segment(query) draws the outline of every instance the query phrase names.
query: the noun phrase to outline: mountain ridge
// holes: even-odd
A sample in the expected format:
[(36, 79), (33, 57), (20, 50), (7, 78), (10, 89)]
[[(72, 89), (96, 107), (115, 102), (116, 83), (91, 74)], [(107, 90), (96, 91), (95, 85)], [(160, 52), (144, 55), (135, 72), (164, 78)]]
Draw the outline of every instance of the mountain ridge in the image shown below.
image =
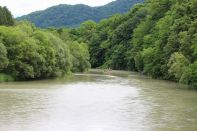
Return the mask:
[(130, 10), (134, 5), (138, 3), (141, 3), (145, 0), (117, 0), (109, 3), (103, 6), (99, 6), (93, 7), (83, 4), (70, 5), (66, 4), (61, 4), (54, 6), (48, 8), (44, 10), (32, 12), (33, 13), (16, 18), (18, 20), (26, 20), (30, 21), (36, 25), (36, 26), (44, 28), (51, 27), (75, 27), (88, 20), (92, 20), (97, 22), (101, 20), (102, 19), (107, 18), (117, 13), (123, 14)]

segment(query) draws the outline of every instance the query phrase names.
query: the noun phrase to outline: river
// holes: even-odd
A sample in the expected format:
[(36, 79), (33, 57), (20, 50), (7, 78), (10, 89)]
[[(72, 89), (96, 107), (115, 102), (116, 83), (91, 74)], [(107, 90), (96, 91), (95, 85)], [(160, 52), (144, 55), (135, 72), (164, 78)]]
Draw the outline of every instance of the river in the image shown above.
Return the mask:
[(76, 74), (71, 77), (51, 80), (45, 80), (25, 82), (0, 83), (0, 131), (197, 131), (197, 92), (190, 89), (180, 88), (180, 85), (172, 82), (150, 79), (135, 73), (118, 71), (107, 75), (96, 73)]

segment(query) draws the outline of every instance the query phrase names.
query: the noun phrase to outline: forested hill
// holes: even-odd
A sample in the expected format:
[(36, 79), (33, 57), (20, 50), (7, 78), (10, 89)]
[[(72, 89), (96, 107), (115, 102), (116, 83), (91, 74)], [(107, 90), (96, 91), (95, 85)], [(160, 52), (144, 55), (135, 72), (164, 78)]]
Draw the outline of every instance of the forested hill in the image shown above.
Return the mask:
[(42, 11), (32, 12), (34, 13), (17, 18), (19, 20), (27, 20), (33, 22), (36, 26), (41, 27), (74, 27), (79, 25), (85, 21), (88, 20), (92, 20), (97, 22), (101, 20), (102, 19), (107, 18), (111, 16), (116, 13), (124, 13), (130, 10), (130, 9), (134, 4), (139, 3), (141, 3), (145, 0), (116, 0), (106, 5), (98, 7), (92, 7), (85, 5), (80, 4), (78, 5), (69, 5), (61, 4), (63, 5), (54, 6)]

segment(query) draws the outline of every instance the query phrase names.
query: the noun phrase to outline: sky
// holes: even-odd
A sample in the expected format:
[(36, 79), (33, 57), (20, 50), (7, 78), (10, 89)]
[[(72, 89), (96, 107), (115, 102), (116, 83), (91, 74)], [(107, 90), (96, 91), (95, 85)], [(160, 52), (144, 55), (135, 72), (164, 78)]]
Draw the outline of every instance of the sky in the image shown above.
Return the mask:
[(0, 5), (3, 6), (7, 6), (14, 16), (15, 17), (16, 17), (31, 13), (32, 12), (45, 9), (52, 6), (62, 4), (72, 4), (70, 5), (79, 4), (85, 4), (91, 6), (99, 6), (104, 5), (115, 0), (0, 0)]

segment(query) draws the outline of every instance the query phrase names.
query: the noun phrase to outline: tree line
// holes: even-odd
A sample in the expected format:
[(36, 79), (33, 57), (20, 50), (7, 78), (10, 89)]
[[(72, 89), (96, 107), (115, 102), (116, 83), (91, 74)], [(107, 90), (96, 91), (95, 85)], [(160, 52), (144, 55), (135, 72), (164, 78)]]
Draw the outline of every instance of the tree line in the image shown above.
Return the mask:
[[(66, 75), (71, 72), (81, 72), (86, 70), (90, 67), (89, 58), (89, 54), (87, 44), (81, 42), (75, 41), (71, 39), (69, 34), (64, 33), (64, 30), (60, 31), (52, 29), (41, 29), (37, 28), (34, 24), (27, 22), (18, 22), (13, 20), (10, 20), (14, 23), (9, 23), (7, 18), (6, 20), (0, 27), (0, 82), (3, 77), (7, 77), (2, 80), (8, 81), (6, 79), (24, 80), (41, 79), (46, 78), (57, 77)], [(2, 21), (4, 17), (0, 16)], [(7, 9), (6, 7), (3, 8)]]
[(84, 22), (78, 29), (72, 29), (71, 34), (77, 35), (76, 40), (88, 43), (90, 55), (90, 62), (93, 68), (110, 68), (116, 70), (126, 70), (137, 71), (155, 78), (171, 80), (190, 85), (193, 87), (197, 87), (197, 12), (197, 0), (147, 0), (142, 4), (138, 4), (129, 12), (123, 15), (118, 14), (106, 19), (102, 20), (98, 23), (91, 21)]
[(124, 70), (137, 71), (143, 74), (148, 75), (154, 78), (176, 81), (182, 83), (187, 84), (193, 87), (197, 88), (197, 4), (197, 0), (147, 0), (142, 4), (138, 4), (127, 13), (123, 15), (117, 14), (107, 19), (104, 19), (97, 23), (93, 21), (85, 21), (79, 28), (45, 29), (40, 29), (29, 23), (23, 22), (16, 22), (15, 25), (10, 27), (0, 26), (0, 60), (1, 58), (0, 68), (1, 72), (12, 75), (20, 79), (33, 79), (60, 76), (70, 71), (83, 71), (90, 67), (90, 63), (93, 68), (110, 68), (116, 70)]

